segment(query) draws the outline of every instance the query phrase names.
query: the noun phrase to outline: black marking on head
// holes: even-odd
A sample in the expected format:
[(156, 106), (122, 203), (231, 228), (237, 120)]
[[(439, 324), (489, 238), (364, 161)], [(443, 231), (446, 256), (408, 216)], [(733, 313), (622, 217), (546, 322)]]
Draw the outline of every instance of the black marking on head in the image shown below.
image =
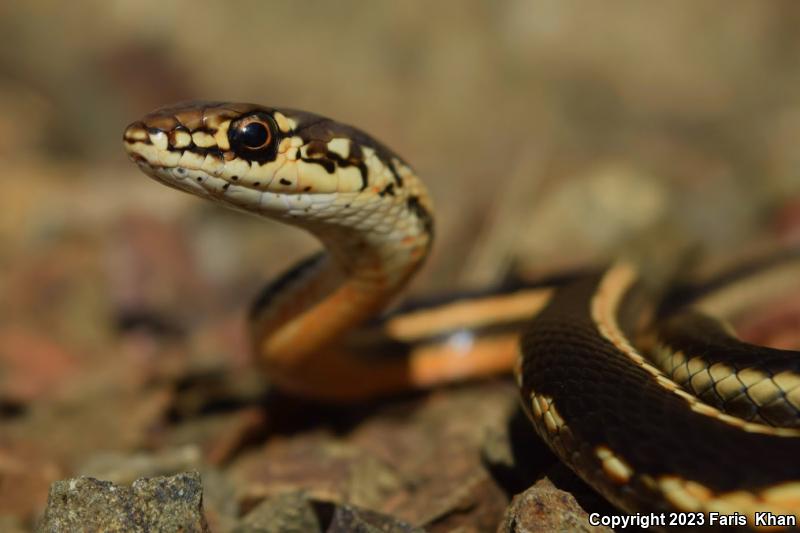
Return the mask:
[(307, 158), (299, 158), (308, 163), (315, 163), (321, 165), (329, 174), (334, 172), (337, 166), (343, 167), (354, 166), (358, 166), (362, 179), (362, 191), (367, 186), (367, 168), (363, 161), (352, 159), (352, 151), (348, 154), (348, 158), (342, 158), (339, 154), (328, 149), (327, 143), (317, 140), (313, 140), (308, 143), (306, 150)]
[(325, 142), (316, 140), (311, 140), (306, 147), (306, 157), (299, 157), (304, 162), (317, 164), (323, 167), (327, 173), (332, 174), (336, 169), (336, 162), (330, 158), (331, 153), (328, 150)]
[(233, 175), (231, 178), (232, 181), (237, 181), (239, 180), (239, 176), (237, 175)]
[(270, 304), (277, 295), (284, 291), (287, 285), (301, 277), (306, 273), (317, 265), (325, 256), (326, 252), (320, 252), (305, 259), (285, 272), (276, 279), (270, 282), (261, 290), (259, 294), (253, 302), (250, 309), (249, 316), (251, 320), (256, 319)]
[[(193, 145), (193, 142), (191, 138), (191, 134), (186, 128), (182, 126), (178, 126), (167, 132), (168, 139), (169, 143), (169, 150), (175, 150), (186, 149)], [(185, 133), (190, 135), (189, 143), (181, 148), (176, 147), (175, 144), (177, 144), (177, 137), (178, 133)]]
[(192, 145), (192, 147), (183, 149), (184, 150), (188, 150), (199, 155), (206, 156), (212, 156), (220, 161), (224, 161), (224, 154), (222, 150), (218, 147), (214, 146), (214, 147), (205, 148), (197, 147), (196, 145)]
[(336, 163), (330, 159), (324, 158), (320, 158), (316, 159), (302, 159), (309, 163), (314, 163), (318, 164), (324, 168), (328, 174), (334, 173), (336, 169)]
[(387, 195), (387, 194), (391, 196), (395, 196), (395, 192), (394, 189), (395, 183), (391, 183), (388, 185), (382, 190), (378, 193), (380, 197), (383, 197)]
[(363, 151), (358, 143), (356, 143), (351, 140), (349, 143), (348, 157), (347, 164), (358, 166), (362, 181), (361, 191), (365, 190), (369, 184), (368, 177), (368, 169), (364, 157)]
[[(363, 151), (363, 147), (369, 147), (374, 151), (376, 156), (393, 174), (398, 187), (403, 187), (403, 180), (392, 164), (392, 159), (402, 159), (387, 147), (363, 131), (353, 127), (313, 115), (306, 114), (311, 122), (299, 125), (295, 133), (306, 143), (320, 145), (319, 151), (324, 153), (324, 158), (311, 158), (311, 146), (307, 147), (308, 162), (323, 164), (319, 161), (328, 161), (343, 167), (354, 166), (359, 169), (362, 179), (361, 191), (368, 187), (368, 170)], [(334, 138), (343, 138), (351, 140), (347, 158), (343, 158), (338, 154), (327, 149), (327, 143)]]
[(310, 160), (323, 158), (328, 156), (328, 152), (327, 146), (325, 142), (316, 140), (311, 140), (306, 146), (306, 153), (309, 159)]
[(206, 156), (210, 156), (220, 161), (225, 161), (224, 151), (217, 146), (205, 147), (198, 147), (192, 140), (189, 145), (179, 148), (175, 147), (169, 144), (167, 148), (168, 151), (180, 153), (189, 152), (205, 157)]
[[(207, 128), (198, 128), (190, 130), (181, 124), (170, 130), (163, 130), (157, 127), (151, 127), (146, 130), (151, 134), (165, 133), (168, 138), (167, 151), (180, 153), (189, 152), (205, 157), (210, 156), (220, 161), (225, 161), (225, 151), (216, 145), (207, 147), (201, 147), (195, 144), (192, 134), (200, 132), (208, 134), (213, 137), (216, 133), (215, 130)], [(176, 141), (175, 137), (177, 132), (185, 132), (190, 136), (188, 144), (180, 147), (175, 146)], [(147, 144), (152, 144), (148, 138)]]
[(360, 144), (357, 143), (350, 140), (348, 146), (348, 159), (353, 160), (364, 161), (364, 156), (363, 151)]
[(358, 167), (361, 175), (362, 183), (361, 189), (362, 191), (366, 189), (369, 183), (368, 178), (368, 170), (365, 163), (363, 161), (358, 164)]
[(395, 165), (394, 160), (389, 161), (389, 168), (399, 188), (402, 188), (404, 184), (403, 179)]
[(407, 206), (410, 211), (414, 213), (416, 217), (420, 220), (428, 234), (433, 235), (433, 231), (434, 227), (433, 218), (430, 212), (419, 202), (419, 198), (416, 196), (412, 196), (407, 199)]

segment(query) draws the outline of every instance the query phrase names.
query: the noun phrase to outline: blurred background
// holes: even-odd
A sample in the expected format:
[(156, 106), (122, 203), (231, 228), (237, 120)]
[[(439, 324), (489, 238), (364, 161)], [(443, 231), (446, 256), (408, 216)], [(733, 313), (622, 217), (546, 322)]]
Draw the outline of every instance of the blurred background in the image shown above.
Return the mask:
[(198, 439), (153, 432), (176, 418), (175, 379), (221, 368), (246, 373), (249, 363), (241, 316), (259, 285), (316, 247), (314, 240), (292, 229), (229, 212), (147, 180), (126, 159), (120, 143), (124, 126), (155, 107), (187, 98), (245, 101), (310, 110), (363, 128), (402, 154), (428, 183), (438, 209), (436, 250), (411, 292), (418, 294), (495, 282), (512, 264), (540, 274), (609, 257), (633, 238), (657, 241), (664, 232), (698, 241), (712, 254), (725, 255), (756, 242), (796, 242), (800, 231), (800, 5), (790, 1), (578, 2), (525, 0), (416, 2), (273, 2), (242, 0), (214, 3), (109, 0), (72, 3), (41, 0), (0, 4), (0, 514), (24, 526), (42, 510), (50, 481), (88, 469), (98, 450), (132, 449)]

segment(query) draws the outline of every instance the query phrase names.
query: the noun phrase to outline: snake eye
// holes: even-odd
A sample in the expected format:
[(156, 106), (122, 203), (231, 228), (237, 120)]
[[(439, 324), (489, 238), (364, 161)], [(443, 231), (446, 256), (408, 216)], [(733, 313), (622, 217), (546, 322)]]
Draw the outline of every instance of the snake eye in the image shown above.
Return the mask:
[(263, 123), (257, 122), (251, 122), (241, 127), (238, 133), (239, 141), (243, 146), (252, 149), (261, 149), (269, 140), (270, 134), (267, 128)]
[(272, 118), (264, 113), (257, 113), (243, 118), (232, 124), (229, 130), (229, 140), (232, 148), (243, 156), (262, 161), (270, 158), (270, 154), (274, 155), (275, 150), (273, 140), (273, 133), (276, 129)]

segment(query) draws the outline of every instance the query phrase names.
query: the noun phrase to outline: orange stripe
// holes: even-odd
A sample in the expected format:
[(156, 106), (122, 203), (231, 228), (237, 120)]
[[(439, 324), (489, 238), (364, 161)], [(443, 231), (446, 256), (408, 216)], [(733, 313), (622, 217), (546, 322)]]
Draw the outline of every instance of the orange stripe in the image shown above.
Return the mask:
[(517, 357), (519, 333), (513, 333), (478, 339), (467, 347), (449, 343), (434, 347), (426, 347), (413, 351), (409, 361), (411, 382), (417, 387), (431, 387), (437, 384), (464, 380), (510, 372)]
[(506, 295), (497, 295), (473, 300), (456, 302), (430, 309), (419, 310), (389, 319), (385, 325), (386, 332), (390, 337), (403, 341), (409, 341), (418, 338), (430, 337), (442, 332), (446, 332), (455, 329), (473, 329), (490, 324), (517, 321), (531, 318), (543, 308), (552, 294), (552, 288), (537, 288), (524, 290)]

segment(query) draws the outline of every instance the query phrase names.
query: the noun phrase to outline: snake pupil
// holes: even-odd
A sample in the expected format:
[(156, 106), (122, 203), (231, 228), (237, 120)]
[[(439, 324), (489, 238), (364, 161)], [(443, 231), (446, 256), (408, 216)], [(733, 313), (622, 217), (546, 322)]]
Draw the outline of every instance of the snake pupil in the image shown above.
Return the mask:
[(252, 149), (257, 149), (262, 147), (269, 141), (269, 133), (265, 125), (259, 122), (250, 122), (241, 129), (238, 136), (241, 144)]

